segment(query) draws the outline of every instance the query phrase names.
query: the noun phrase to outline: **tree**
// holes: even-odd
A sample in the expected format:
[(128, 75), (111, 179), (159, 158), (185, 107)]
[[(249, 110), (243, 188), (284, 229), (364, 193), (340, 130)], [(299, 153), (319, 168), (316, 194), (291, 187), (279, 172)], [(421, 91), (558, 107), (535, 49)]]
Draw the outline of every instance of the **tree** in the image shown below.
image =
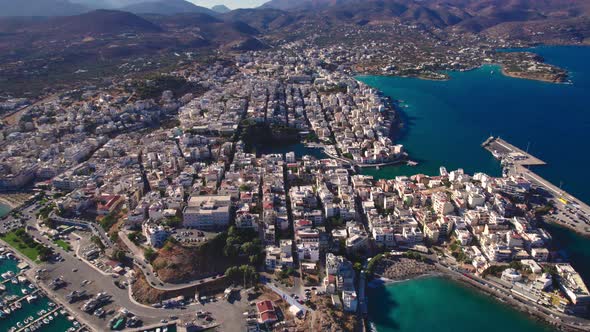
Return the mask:
[(152, 262), (157, 257), (157, 253), (154, 249), (150, 248), (146, 248), (144, 251), (144, 257), (150, 262)]
[(38, 256), (39, 260), (44, 262), (49, 260), (52, 255), (53, 255), (53, 251), (52, 249), (42, 245), (39, 245), (37, 248), (38, 252), (39, 252)]
[(111, 259), (121, 262), (124, 260), (125, 260), (126, 256), (125, 252), (119, 249), (114, 249), (111, 255)]

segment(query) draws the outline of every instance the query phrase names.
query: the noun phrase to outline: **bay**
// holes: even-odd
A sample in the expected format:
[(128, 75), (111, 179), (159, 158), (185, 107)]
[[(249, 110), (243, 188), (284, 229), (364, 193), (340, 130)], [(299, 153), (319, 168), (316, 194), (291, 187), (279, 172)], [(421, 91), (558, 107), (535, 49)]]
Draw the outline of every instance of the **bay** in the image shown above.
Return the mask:
[[(544, 160), (548, 165), (532, 169), (537, 173), (585, 202), (590, 203), (590, 178), (584, 175), (590, 159), (590, 114), (588, 95), (590, 84), (590, 47), (539, 47), (530, 50), (544, 57), (546, 61), (568, 70), (572, 84), (557, 84), (512, 78), (501, 75), (500, 66), (488, 65), (469, 72), (450, 72), (450, 81), (431, 81), (412, 78), (369, 76), (357, 78), (399, 102), (403, 126), (397, 134), (397, 141), (405, 145), (412, 159), (419, 162), (418, 167), (398, 166), (362, 171), (378, 178), (392, 178), (399, 175), (425, 174), (437, 175), (441, 165), (450, 170), (461, 168), (470, 173), (483, 172), (496, 176), (501, 174), (500, 164), (480, 144), (490, 135), (499, 136)], [(484, 295), (457, 285), (449, 286), (449, 281), (425, 281), (421, 279), (404, 283), (385, 286), (384, 291), (369, 292), (371, 319), (380, 331), (412, 331), (435, 330), (440, 331), (505, 330), (512, 331), (512, 326), (522, 326), (517, 331), (533, 331), (551, 329), (533, 322), (514, 310), (510, 310)], [(554, 239), (554, 243), (580, 273), (586, 282), (590, 285), (590, 240), (558, 226), (546, 225)], [(481, 311), (490, 311), (495, 320), (489, 322), (487, 316), (472, 320), (470, 314)], [(432, 299), (441, 297), (454, 300), (432, 306)], [(465, 303), (483, 307), (479, 310), (461, 306)], [(455, 318), (456, 324), (446, 323), (446, 316)]]
[(490, 332), (500, 331), (507, 332), (518, 332), (529, 331), (544, 332), (555, 331), (550, 327), (532, 320), (523, 314), (485, 295), (447, 279), (446, 278), (422, 278), (388, 285), (384, 287), (374, 288), (369, 288), (369, 317), (372, 325), (378, 332), (391, 332), (395, 331), (412, 332), (432, 331), (443, 332), (454, 332), (467, 331)]

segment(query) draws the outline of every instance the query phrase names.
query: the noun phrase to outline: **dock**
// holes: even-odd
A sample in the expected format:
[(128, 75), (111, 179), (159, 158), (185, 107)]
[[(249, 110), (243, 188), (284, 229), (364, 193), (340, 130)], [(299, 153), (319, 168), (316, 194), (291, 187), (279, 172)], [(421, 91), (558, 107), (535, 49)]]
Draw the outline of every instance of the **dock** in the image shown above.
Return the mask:
[(50, 311), (24, 326), (16, 331), (16, 332), (20, 332), (23, 331), (29, 327), (49, 316), (56, 312), (61, 308), (58, 307)]
[(546, 165), (545, 162), (527, 152), (520, 149), (500, 138), (490, 137), (481, 146), (492, 153), (497, 159), (501, 160), (507, 175), (518, 176), (522, 177), (538, 188), (542, 188), (550, 195), (549, 200), (554, 206), (557, 211), (556, 213), (547, 217), (546, 220), (571, 229), (578, 233), (586, 236), (590, 236), (590, 206), (540, 176), (529, 169), (530, 166), (539, 166)]
[(483, 147), (494, 155), (497, 159), (508, 160), (516, 164), (523, 166), (539, 166), (546, 165), (546, 163), (538, 158), (524, 151), (502, 139), (498, 137), (490, 137), (482, 144), (482, 148)]
[(41, 291), (38, 289), (37, 289), (32, 292), (12, 301), (7, 301), (6, 304), (11, 304), (23, 301), (29, 296), (31, 295), (35, 295)]

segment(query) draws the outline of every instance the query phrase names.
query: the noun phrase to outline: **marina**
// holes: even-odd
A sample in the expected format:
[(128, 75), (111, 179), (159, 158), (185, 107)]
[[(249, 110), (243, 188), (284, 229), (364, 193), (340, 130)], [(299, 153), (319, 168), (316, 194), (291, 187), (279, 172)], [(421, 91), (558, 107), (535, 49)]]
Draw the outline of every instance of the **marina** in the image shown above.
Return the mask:
[(39, 288), (28, 280), (24, 275), (23, 271), (19, 267), (21, 264), (14, 254), (10, 253), (5, 249), (0, 259), (0, 330), (4, 331), (19, 332), (44, 331), (54, 331), (58, 332), (67, 331), (79, 331), (80, 325), (74, 318), (69, 315), (67, 311), (50, 300), (46, 296)]

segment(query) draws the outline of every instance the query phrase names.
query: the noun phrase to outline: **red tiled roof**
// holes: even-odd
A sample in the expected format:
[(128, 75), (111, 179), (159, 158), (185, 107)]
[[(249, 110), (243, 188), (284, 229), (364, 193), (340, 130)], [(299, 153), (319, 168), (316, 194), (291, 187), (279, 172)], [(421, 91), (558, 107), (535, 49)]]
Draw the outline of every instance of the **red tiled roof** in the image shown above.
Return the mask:
[(274, 322), (278, 320), (277, 315), (273, 312), (265, 312), (260, 315), (260, 322), (263, 323), (269, 323)]
[(256, 303), (257, 310), (258, 310), (260, 314), (270, 311), (273, 311), (274, 313), (274, 306), (272, 302), (273, 301), (267, 300), (263, 301), (261, 301)]

